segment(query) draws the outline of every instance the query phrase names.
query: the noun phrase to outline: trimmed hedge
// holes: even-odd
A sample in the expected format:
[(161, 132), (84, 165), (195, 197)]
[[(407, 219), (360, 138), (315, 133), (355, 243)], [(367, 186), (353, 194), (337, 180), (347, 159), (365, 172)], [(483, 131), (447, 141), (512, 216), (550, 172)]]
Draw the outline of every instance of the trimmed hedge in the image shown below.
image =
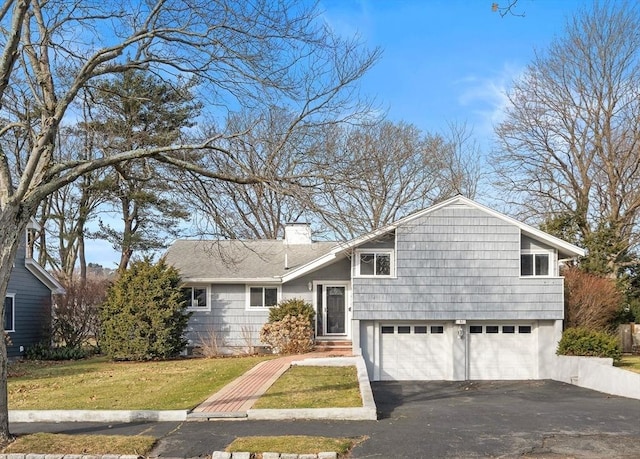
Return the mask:
[(593, 331), (582, 328), (567, 328), (564, 332), (558, 346), (557, 355), (582, 356), (613, 358), (616, 362), (620, 360), (622, 353), (617, 338), (604, 332)]
[(46, 343), (38, 343), (26, 348), (25, 355), (26, 359), (31, 360), (50, 360), (54, 361), (67, 360), (78, 360), (83, 359), (93, 353), (84, 348), (66, 346), (56, 347), (52, 347)]

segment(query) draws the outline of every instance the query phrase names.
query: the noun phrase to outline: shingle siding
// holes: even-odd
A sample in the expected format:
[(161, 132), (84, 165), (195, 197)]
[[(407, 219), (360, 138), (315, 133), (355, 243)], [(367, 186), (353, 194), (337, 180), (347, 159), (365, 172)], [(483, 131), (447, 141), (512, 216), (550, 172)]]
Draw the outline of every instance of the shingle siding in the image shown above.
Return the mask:
[(563, 281), (559, 278), (520, 278), (520, 258), (521, 236), (519, 229), (505, 221), (474, 208), (457, 206), (451, 206), (436, 211), (397, 229), (396, 278), (353, 278), (354, 320), (397, 320), (508, 319), (559, 319), (563, 317)]
[(25, 267), (25, 246), (21, 244), (18, 250), (8, 285), (7, 294), (15, 294), (14, 302), (14, 332), (8, 332), (12, 342), (7, 348), (8, 357), (16, 357), (21, 356), (20, 346), (26, 348), (49, 338), (51, 311), (51, 291)]
[[(262, 325), (268, 321), (268, 310), (246, 310), (246, 284), (210, 284), (210, 296), (211, 311), (195, 311), (190, 318), (187, 333), (187, 337), (193, 345), (197, 345), (203, 340), (217, 339), (220, 348), (227, 347), (226, 351), (242, 352), (249, 346), (263, 346), (258, 337)], [(350, 280), (350, 261), (347, 257), (331, 265), (282, 285), (281, 299), (301, 298), (313, 305), (313, 292), (309, 291), (308, 284), (316, 280)]]

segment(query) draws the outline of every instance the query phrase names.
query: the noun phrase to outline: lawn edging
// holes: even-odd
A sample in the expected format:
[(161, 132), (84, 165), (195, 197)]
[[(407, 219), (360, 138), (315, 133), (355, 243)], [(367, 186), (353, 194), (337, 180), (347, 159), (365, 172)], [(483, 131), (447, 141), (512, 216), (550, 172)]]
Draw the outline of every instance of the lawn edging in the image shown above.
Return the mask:
[(613, 366), (613, 359), (608, 358), (571, 356), (558, 355), (556, 363), (556, 373), (553, 379), (585, 388), (609, 394), (631, 398), (640, 399), (640, 373), (636, 373), (619, 368)]
[(188, 410), (162, 410), (158, 411), (154, 410), (9, 410), (9, 423), (30, 422), (99, 422), (108, 423), (113, 422), (122, 423), (126, 423), (148, 421), (163, 422), (184, 421), (187, 419)]
[(311, 366), (355, 366), (363, 405), (362, 407), (340, 408), (281, 409), (247, 409), (247, 418), (253, 420), (278, 420), (301, 419), (326, 420), (377, 420), (377, 408), (375, 404), (365, 363), (362, 356), (347, 357), (308, 358), (298, 361), (293, 361), (290, 365)]

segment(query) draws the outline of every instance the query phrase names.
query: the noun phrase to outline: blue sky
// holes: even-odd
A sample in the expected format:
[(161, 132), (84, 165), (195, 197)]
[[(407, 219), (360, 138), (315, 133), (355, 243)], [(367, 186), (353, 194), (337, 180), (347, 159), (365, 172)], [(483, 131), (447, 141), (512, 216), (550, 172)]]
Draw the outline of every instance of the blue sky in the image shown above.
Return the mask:
[[(556, 35), (562, 34), (567, 17), (592, 4), (585, 0), (519, 0), (516, 11), (525, 17), (502, 16), (491, 11), (492, 0), (321, 0), (322, 17), (336, 33), (347, 36), (358, 34), (365, 46), (383, 48), (382, 60), (361, 81), (362, 92), (375, 99), (391, 120), (412, 123), (424, 131), (435, 132), (445, 130), (449, 122), (466, 122), (482, 147), (488, 150), (491, 146), (494, 124), (499, 121), (505, 104), (504, 94), (513, 79), (518, 77), (532, 60), (536, 50), (544, 51)], [(87, 249), (87, 260), (113, 268), (120, 258), (107, 243), (92, 240)], [(487, 202), (479, 196), (481, 202)]]
[(363, 90), (376, 98), (392, 120), (409, 122), (426, 131), (437, 131), (445, 128), (449, 121), (467, 122), (483, 145), (489, 145), (493, 124), (499, 119), (504, 103), (504, 93), (513, 79), (518, 76), (533, 59), (535, 50), (544, 50), (555, 36), (562, 34), (566, 17), (592, 3), (578, 0), (519, 0), (516, 11), (525, 13), (524, 17), (502, 16), (491, 11), (492, 0), (417, 0), (395, 1), (371, 0), (322, 0), (320, 4), (325, 11), (324, 17), (336, 32), (346, 35), (358, 34), (368, 47), (380, 46), (383, 50), (382, 60), (362, 81)]

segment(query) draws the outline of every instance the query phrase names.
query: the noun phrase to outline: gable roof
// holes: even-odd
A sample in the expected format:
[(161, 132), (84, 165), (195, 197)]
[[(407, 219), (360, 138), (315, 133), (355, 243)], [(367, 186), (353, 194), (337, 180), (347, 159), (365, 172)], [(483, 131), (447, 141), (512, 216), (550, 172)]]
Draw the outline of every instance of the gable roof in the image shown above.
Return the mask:
[(307, 244), (287, 244), (282, 240), (176, 240), (165, 253), (165, 260), (180, 271), (184, 281), (193, 283), (206, 282), (246, 283), (244, 282), (261, 283), (280, 282), (282, 277), (289, 271), (305, 265), (329, 252), (337, 244), (333, 242), (314, 242)]
[(474, 208), (500, 219), (519, 228), (522, 233), (532, 238), (545, 243), (554, 248), (564, 257), (571, 258), (585, 255), (585, 250), (581, 248), (533, 227), (478, 203), (468, 198), (459, 195), (407, 216), (385, 226), (352, 240), (339, 244), (324, 256), (296, 269), (286, 273), (283, 277), (283, 283), (292, 280), (331, 262), (337, 257), (339, 253), (356, 247), (362, 244), (375, 239), (387, 233), (416, 219), (424, 217), (445, 207), (458, 206), (464, 206)]
[(31, 258), (25, 258), (25, 265), (26, 269), (30, 272), (51, 291), (52, 294), (65, 294), (66, 292), (64, 288), (61, 283), (38, 263)]
[(170, 246), (165, 255), (166, 261), (180, 271), (185, 282), (196, 283), (222, 282), (227, 283), (285, 283), (330, 264), (348, 254), (351, 249), (373, 240), (415, 220), (429, 215), (445, 207), (458, 206), (473, 208), (504, 221), (518, 228), (524, 234), (556, 249), (563, 258), (571, 258), (585, 255), (585, 250), (462, 196), (457, 196), (412, 214), (364, 235), (345, 242), (314, 242), (307, 244), (287, 244), (282, 240), (177, 240)]

